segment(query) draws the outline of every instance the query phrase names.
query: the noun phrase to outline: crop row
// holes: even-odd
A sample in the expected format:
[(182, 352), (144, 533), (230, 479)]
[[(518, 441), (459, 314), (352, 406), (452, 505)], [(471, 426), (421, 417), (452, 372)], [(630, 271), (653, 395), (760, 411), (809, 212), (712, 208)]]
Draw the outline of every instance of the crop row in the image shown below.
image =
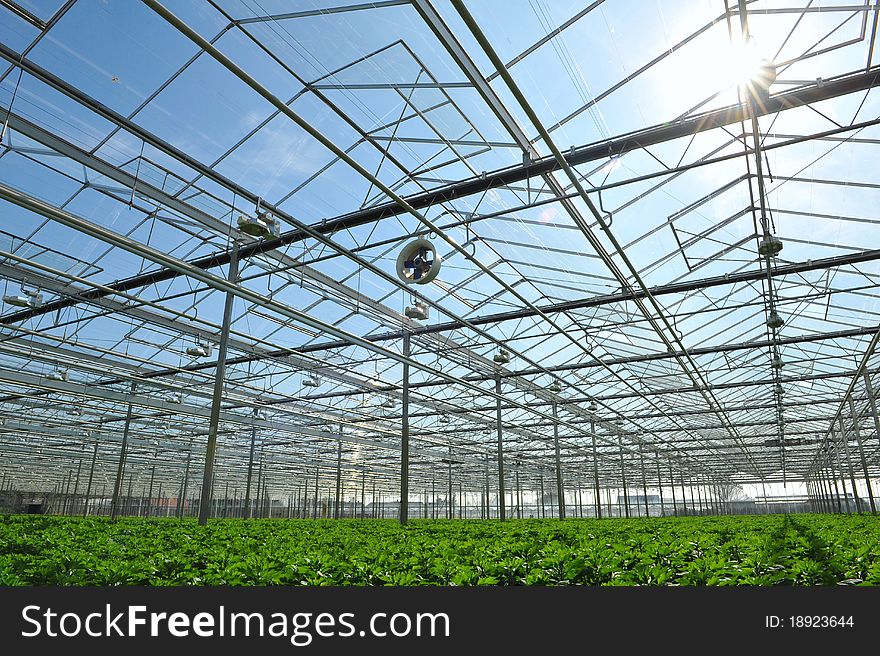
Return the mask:
[(214, 520), (204, 528), (189, 520), (125, 519), (112, 523), (107, 520), (37, 516), (0, 516), (0, 585), (314, 585), (787, 585), (880, 584), (880, 520), (869, 516), (791, 516), (715, 517), (591, 520), (524, 520), (507, 522), (416, 520), (404, 528), (389, 520)]

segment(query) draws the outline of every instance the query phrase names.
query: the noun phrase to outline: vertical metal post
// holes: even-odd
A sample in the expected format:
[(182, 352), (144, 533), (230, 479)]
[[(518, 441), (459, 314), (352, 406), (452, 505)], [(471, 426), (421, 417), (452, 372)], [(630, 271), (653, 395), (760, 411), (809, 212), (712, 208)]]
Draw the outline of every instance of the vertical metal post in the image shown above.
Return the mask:
[(177, 516), (181, 518), (185, 516), (186, 499), (188, 494), (188, 488), (190, 467), (191, 463), (192, 448), (191, 443), (188, 446), (187, 457), (182, 485), (180, 498), (178, 502)]
[(649, 515), (649, 509), (646, 477), (645, 470), (645, 466), (642, 443), (640, 439), (637, 444), (639, 453), (641, 474), (643, 490), (643, 496), (645, 515), (647, 518)]
[(856, 439), (869, 499), (869, 503), (872, 514), (876, 514), (876, 509), (872, 486), (866, 459), (862, 442), (858, 416), (856, 412), (854, 403), (850, 395), (849, 402), (850, 412)]
[(843, 512), (838, 483), (837, 477), (833, 467), (833, 462), (829, 457), (829, 470), (834, 489), (838, 514)]
[(127, 494), (125, 503), (123, 504), (124, 514), (132, 514), (131, 510), (132, 502), (132, 495), (133, 475), (129, 475), (129, 481)]
[(596, 518), (602, 519), (601, 494), (598, 467), (597, 447), (596, 443), (595, 424), (595, 419), (591, 414), (590, 421), (590, 427), (592, 442), (593, 471), (594, 485), (594, 499), (596, 514)]
[(842, 412), (838, 417), (840, 435), (844, 446), (844, 451), (850, 476), (851, 485), (853, 490), (854, 503), (856, 508), (856, 512), (860, 514), (862, 512), (860, 499), (857, 488), (851, 459), (848, 444), (849, 440), (844, 425)]
[(626, 518), (630, 518), (630, 512), (627, 488), (625, 469), (624, 453), (622, 435), (619, 429), (617, 431), (619, 446), (620, 464), (623, 493), (625, 514)]
[(521, 463), (517, 462), (517, 467), (515, 471), (515, 479), (517, 499), (517, 518), (522, 518), (522, 496), (521, 491), (519, 471)]
[(264, 448), (261, 446), (260, 456), (257, 469), (257, 493), (255, 499), (255, 503), (257, 511), (256, 514), (257, 518), (262, 518), (264, 510), (264, 496), (265, 492), (264, 483), (264, 472), (263, 468), (264, 462)]
[(245, 493), (244, 504), (244, 518), (248, 520), (251, 516), (250, 501), (251, 503), (251, 490), (256, 438), (257, 430), (256, 421), (258, 410), (255, 406), (253, 409), (253, 422), (251, 428), (251, 435)]
[(670, 485), (672, 493), (673, 515), (677, 517), (678, 516), (677, 499), (676, 501), (675, 487), (674, 474), (673, 469), (671, 463), (669, 468), (670, 478)]
[(360, 497), (361, 507), (360, 518), (363, 519), (365, 518), (365, 476), (366, 468), (365, 463), (362, 467), (361, 486), (361, 490)]
[(149, 496), (146, 512), (146, 516), (152, 516), (153, 500), (153, 492), (155, 476), (156, 462), (158, 454), (158, 447), (154, 449), (153, 462), (151, 466), (151, 471), (149, 483), (148, 498)]
[(657, 465), (657, 478), (659, 495), (660, 503), (660, 517), (665, 516), (665, 512), (663, 494), (663, 490), (661, 474), (659, 456), (656, 463)]
[[(210, 515), (213, 490), (213, 472), (220, 415), (225, 379), (226, 359), (230, 327), (235, 297), (230, 290), (226, 295), (221, 333), (218, 351), (206, 449), (199, 513), (199, 524), (205, 526)], [(236, 283), (238, 279), (238, 242), (233, 239), (228, 275), (229, 283)]]
[[(334, 519), (339, 519), (341, 515), (341, 473), (342, 451), (342, 442), (340, 438), (338, 442), (337, 455), (336, 480), (334, 515)], [(340, 431), (343, 429), (340, 426)]]
[(500, 373), (496, 373), (495, 383), (496, 401), (496, 423), (497, 439), (499, 494), (498, 493), (499, 509), (499, 518), (501, 522), (506, 520), (504, 476), (503, 442), (502, 429), (501, 379)]
[(71, 482), (72, 476), (72, 471), (69, 469), (65, 478), (65, 483), (63, 496), (64, 496), (61, 506), (61, 514), (66, 516), (69, 502), (69, 490)]
[(557, 405), (555, 399), (552, 403), (553, 427), (553, 433), (555, 457), (555, 466), (556, 482), (558, 505), (558, 516), (560, 520), (566, 519), (566, 512), (563, 481), (561, 467), (560, 449), (559, 445)]
[(866, 389), (866, 393), (873, 418), (875, 430), (875, 436), (880, 443), (880, 416), (878, 416), (878, 411), (874, 394), (870, 377), (866, 369), (863, 373), (863, 377)]
[[(73, 514), (76, 503), (80, 483), (80, 479), (82, 466), (82, 455), (78, 460), (77, 470), (75, 480), (74, 490), (73, 495), (73, 500), (70, 507), (70, 513)], [(1, 485), (0, 489), (2, 489)]]
[(683, 468), (680, 474), (680, 482), (682, 497), (683, 514), (686, 516), (688, 515), (686, 495), (685, 487), (684, 474)]
[(541, 518), (546, 518), (545, 500), (544, 483), (543, 474), (540, 474), (540, 486), (541, 508)]
[(313, 509), (313, 519), (318, 519), (318, 511), (319, 479), (319, 468), (320, 467), (316, 466), (315, 473), (315, 484), (314, 488)]
[[(409, 513), (408, 499), (409, 492), (409, 363), (403, 362), (402, 403), (401, 459), (400, 484), (401, 488), (400, 492), (399, 521), (402, 525), (407, 524)], [(405, 358), (409, 359), (411, 348), (409, 331), (403, 331), (403, 354)]]
[[(124, 471), (125, 462), (128, 439), (133, 410), (132, 399), (130, 398), (127, 407), (126, 419), (125, 421), (121, 446), (113, 495), (111, 499), (111, 510), (110, 514), (111, 520), (115, 520), (117, 516), (118, 512), (119, 497), (121, 492), (122, 479)], [(137, 386), (136, 382), (132, 381), (130, 387), (130, 397), (134, 396)]]
[(447, 477), (448, 481), (447, 500), (447, 519), (452, 519), (454, 511), (453, 508), (452, 475), (452, 447), (450, 443), (448, 450), (448, 458)]

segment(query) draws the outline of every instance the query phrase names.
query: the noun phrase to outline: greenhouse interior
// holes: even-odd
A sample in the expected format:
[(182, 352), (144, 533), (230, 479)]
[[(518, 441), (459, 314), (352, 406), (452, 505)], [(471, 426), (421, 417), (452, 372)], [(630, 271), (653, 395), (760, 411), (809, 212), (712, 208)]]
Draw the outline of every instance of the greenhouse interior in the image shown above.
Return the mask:
[[(339, 531), (478, 530), (480, 526), (592, 526), (698, 526), (689, 520), (816, 523), (831, 536), (836, 519), (880, 537), (874, 516), (880, 500), (880, 239), (878, 3), (867, 0), (690, 0), (649, 2), (545, 0), (300, 0), (0, 0), (0, 510), (7, 521), (68, 521), (110, 532), (121, 526), (220, 526), (243, 533), (268, 524), (284, 531)], [(880, 549), (864, 571), (846, 578), (880, 583)]]

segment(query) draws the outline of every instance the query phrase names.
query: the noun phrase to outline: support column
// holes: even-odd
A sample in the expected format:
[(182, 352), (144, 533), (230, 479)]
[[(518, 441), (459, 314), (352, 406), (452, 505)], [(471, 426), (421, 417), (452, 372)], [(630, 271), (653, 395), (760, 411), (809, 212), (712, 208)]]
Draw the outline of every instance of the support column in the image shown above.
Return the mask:
[(254, 421), (251, 428), (251, 435), (246, 483), (244, 505), (244, 518), (248, 520), (251, 516), (251, 490), (253, 470), (256, 437), (257, 431), (256, 420), (258, 413), (256, 406), (253, 410), (253, 417)]
[[(226, 358), (229, 334), (235, 296), (230, 290), (226, 295), (220, 341), (218, 351), (212, 400), (201, 493), (199, 515), (199, 525), (206, 525), (211, 512), (211, 505), (213, 493), (213, 472), (218, 429), (225, 379)], [(229, 266), (228, 279), (230, 283), (237, 283), (238, 277), (238, 242), (233, 240)]]
[(617, 428), (617, 431), (619, 446), (620, 464), (625, 514), (626, 518), (630, 518), (630, 512), (627, 488), (623, 444), (621, 432)]
[(122, 479), (124, 474), (125, 463), (128, 439), (133, 410), (132, 399), (138, 385), (133, 380), (130, 387), (130, 398), (128, 403), (118, 464), (113, 494), (111, 501), (110, 517), (112, 521), (117, 518), (119, 509), (119, 499), (121, 492)]
[(181, 493), (178, 503), (177, 516), (180, 518), (184, 517), (185, 513), (185, 508), (188, 491), (189, 476), (192, 451), (190, 443), (187, 454), (187, 460), (186, 460), (184, 477), (182, 482)]
[[(838, 483), (837, 477), (833, 466), (834, 462), (829, 459), (829, 472), (833, 484), (836, 501), (837, 509), (839, 514), (843, 512)], [(848, 505), (847, 510), (848, 512)]]
[(522, 498), (520, 482), (520, 470), (521, 462), (517, 462), (517, 467), (515, 471), (515, 479), (517, 499), (517, 517), (522, 519)]
[(838, 415), (838, 423), (840, 432), (840, 436), (844, 446), (844, 452), (850, 477), (850, 480), (853, 492), (854, 505), (857, 513), (861, 515), (861, 505), (854, 474), (848, 443), (848, 439), (843, 420), (842, 413)]
[(594, 484), (594, 500), (596, 513), (596, 517), (602, 519), (601, 495), (598, 468), (597, 450), (595, 428), (595, 421), (593, 416), (591, 414), (590, 421), (590, 426), (592, 441), (593, 470)]
[(637, 441), (640, 461), (640, 466), (643, 490), (643, 499), (645, 512), (645, 516), (649, 517), (649, 509), (645, 468), (642, 441)]
[(866, 370), (863, 374), (864, 381), (866, 389), (866, 393), (874, 423), (875, 429), (875, 436), (880, 444), (880, 416), (878, 416), (878, 411), (870, 377)]
[(673, 511), (673, 515), (677, 517), (678, 515), (677, 501), (676, 498), (675, 489), (674, 472), (671, 463), (669, 468), (670, 476), (670, 485), (672, 493)]
[[(408, 502), (409, 492), (409, 363), (403, 362), (402, 403), (401, 459), (399, 521), (402, 525), (407, 523), (409, 514)], [(410, 355), (410, 333), (404, 330), (403, 337), (403, 355), (408, 359)]]
[[(340, 438), (338, 442), (337, 455), (336, 482), (334, 512), (334, 519), (339, 519), (341, 516), (341, 473), (342, 451), (342, 442)], [(340, 425), (340, 432), (342, 431), (342, 427)]]
[(657, 474), (658, 488), (660, 503), (660, 515), (665, 517), (665, 512), (663, 494), (663, 490), (661, 474), (659, 456), (657, 462)]
[(450, 443), (448, 450), (447, 485), (447, 519), (452, 519), (454, 514), (452, 484), (452, 447)]
[(366, 468), (365, 463), (362, 466), (361, 487), (360, 502), (361, 503), (360, 518), (363, 519), (365, 518), (365, 476)]
[(557, 405), (556, 401), (552, 402), (553, 426), (553, 431), (555, 455), (555, 463), (556, 481), (558, 504), (558, 515), (560, 520), (564, 520), (566, 516), (563, 481), (561, 469), (560, 449), (559, 445)]
[[(315, 484), (314, 488), (313, 509), (313, 519), (318, 519), (319, 492), (319, 468), (320, 467), (316, 466), (315, 473)], [(374, 499), (375, 497), (375, 487), (374, 489)]]
[(868, 468), (861, 437), (859, 422), (854, 403), (850, 395), (849, 402), (850, 412), (859, 453), (868, 494), (871, 513), (876, 515), (876, 509), (874, 496)]
[(500, 373), (496, 373), (495, 385), (496, 399), (496, 421), (497, 441), (498, 463), (499, 495), (499, 517), (500, 521), (506, 521), (504, 474), (503, 446), (502, 423), (501, 384)]
[(543, 474), (540, 474), (540, 502), (541, 506), (540, 511), (540, 515), (542, 519), (546, 517), (545, 505), (544, 498), (545, 494), (544, 489), (544, 485)]

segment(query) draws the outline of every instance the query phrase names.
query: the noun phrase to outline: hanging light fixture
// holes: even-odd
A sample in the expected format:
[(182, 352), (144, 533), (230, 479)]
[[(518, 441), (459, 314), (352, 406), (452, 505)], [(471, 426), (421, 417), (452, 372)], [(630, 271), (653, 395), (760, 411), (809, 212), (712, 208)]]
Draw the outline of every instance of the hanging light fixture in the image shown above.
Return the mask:
[(777, 383), (775, 386), (775, 390), (776, 394), (780, 395), (780, 396), (784, 394), (784, 389), (781, 384)]
[(30, 308), (36, 308), (41, 306), (43, 301), (42, 294), (35, 290), (28, 290), (22, 287), (20, 294), (15, 294), (5, 295), (3, 298), (4, 303), (17, 307)]
[(239, 230), (249, 235), (262, 239), (280, 236), (280, 223), (271, 213), (260, 209), (260, 205), (261, 199), (258, 198), (255, 212), (256, 216), (252, 217), (244, 215), (239, 215), (237, 222)]
[(775, 369), (780, 369), (784, 367), (784, 363), (781, 357), (775, 354), (771, 361), (771, 367)]
[(758, 246), (758, 251), (761, 256), (766, 257), (776, 257), (781, 251), (783, 247), (782, 241), (777, 237), (773, 235), (770, 235), (765, 238), (761, 239)]
[(429, 310), (426, 304), (416, 300), (412, 306), (407, 306), (404, 313), (407, 318), (419, 320), (427, 320), (429, 315)]
[(597, 405), (595, 400), (591, 399), (588, 406), (588, 410), (591, 412), (596, 412), (597, 410)]
[(181, 404), (183, 401), (183, 397), (181, 393), (173, 393), (166, 399), (170, 403), (177, 404)]
[(493, 357), (493, 361), (497, 364), (506, 364), (510, 362), (510, 355), (508, 351), (503, 348), (499, 348), (499, 350), (495, 353)]
[(56, 369), (55, 371), (47, 375), (47, 379), (55, 381), (64, 382), (68, 380), (68, 369)]
[(561, 392), (562, 388), (561, 384), (557, 380), (553, 379), (547, 387), (548, 392), (557, 393)]
[(314, 374), (307, 374), (303, 379), (302, 383), (304, 387), (308, 387), (315, 388), (320, 386), (320, 380), (318, 376)]
[(390, 398), (381, 403), (381, 407), (384, 408), (389, 409), (393, 409), (395, 406), (394, 400)]
[(445, 414), (441, 414), (439, 417), (439, 422), (445, 424), (449, 424), (450, 420), (449, 416)]
[(198, 342), (196, 344), (187, 348), (186, 351), (187, 355), (194, 357), (210, 357), (212, 350), (211, 345)]
[(770, 311), (766, 324), (769, 328), (774, 329), (778, 329), (784, 325), (784, 321), (777, 311), (774, 309)]

